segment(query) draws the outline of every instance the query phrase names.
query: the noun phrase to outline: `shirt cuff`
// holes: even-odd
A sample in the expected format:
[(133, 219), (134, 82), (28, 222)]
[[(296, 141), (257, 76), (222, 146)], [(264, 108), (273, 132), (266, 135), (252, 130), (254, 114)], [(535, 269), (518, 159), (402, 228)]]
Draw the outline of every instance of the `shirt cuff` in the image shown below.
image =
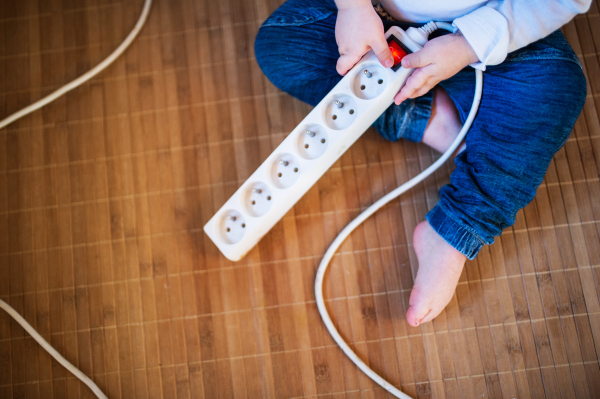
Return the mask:
[(464, 16), (454, 20), (453, 25), (455, 28), (459, 29), (478, 57), (480, 62), (470, 65), (478, 69), (485, 70), (486, 65), (497, 65), (504, 61), (507, 55), (509, 43), (508, 23), (505, 17), (497, 11), (489, 7), (483, 6)]

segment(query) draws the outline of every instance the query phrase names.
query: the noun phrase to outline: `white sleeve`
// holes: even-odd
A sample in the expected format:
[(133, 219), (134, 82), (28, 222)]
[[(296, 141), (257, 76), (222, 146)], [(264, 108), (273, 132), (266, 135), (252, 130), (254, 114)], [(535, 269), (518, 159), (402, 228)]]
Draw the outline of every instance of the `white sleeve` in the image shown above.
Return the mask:
[(453, 21), (454, 26), (460, 30), (474, 50), (481, 62), (471, 65), (484, 71), (486, 65), (496, 65), (504, 61), (508, 53), (521, 48), (548, 35), (561, 27), (571, 20), (577, 14), (586, 12), (591, 4), (591, 0), (492, 0), (485, 5), (464, 16)]

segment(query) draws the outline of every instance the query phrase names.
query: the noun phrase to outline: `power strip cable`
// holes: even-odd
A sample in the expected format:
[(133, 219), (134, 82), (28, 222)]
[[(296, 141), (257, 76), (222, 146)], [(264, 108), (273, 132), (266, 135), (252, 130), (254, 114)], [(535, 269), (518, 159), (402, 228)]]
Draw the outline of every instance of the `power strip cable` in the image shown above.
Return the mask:
[[(398, 197), (425, 179), (438, 169), (442, 164), (446, 162), (462, 142), (471, 126), (478, 110), (482, 95), (483, 77), (481, 70), (475, 69), (476, 84), (474, 97), (471, 109), (461, 130), (451, 145), (439, 159), (418, 175), (386, 195), (373, 204), (347, 225), (331, 244), (320, 263), (316, 276), (315, 287), (316, 302), (321, 316), (326, 327), (335, 341), (354, 364), (379, 385), (397, 398), (406, 399), (412, 399), (399, 390), (376, 373), (361, 360), (352, 350), (339, 333), (327, 311), (323, 294), (323, 280), (328, 267), (336, 251), (350, 234), (369, 217), (392, 200)], [(431, 22), (419, 29), (426, 35), (425, 40), (430, 33), (437, 29), (443, 29), (455, 32), (454, 28), (449, 23)]]

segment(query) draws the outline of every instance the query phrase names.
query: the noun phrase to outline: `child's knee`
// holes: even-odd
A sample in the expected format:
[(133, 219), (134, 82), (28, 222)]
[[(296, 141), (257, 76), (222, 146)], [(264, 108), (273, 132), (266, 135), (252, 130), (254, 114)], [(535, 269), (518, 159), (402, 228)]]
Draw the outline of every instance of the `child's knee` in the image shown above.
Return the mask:
[(586, 80), (583, 72), (580, 66), (571, 62), (565, 62), (566, 65), (561, 69), (560, 78), (555, 82), (558, 89), (554, 92), (554, 96), (550, 101), (560, 104), (559, 115), (548, 115), (556, 126), (556, 128), (552, 133), (558, 136), (550, 139), (557, 140), (558, 147), (556, 151), (564, 144), (570, 135), (575, 123), (583, 108), (587, 94)]
[(581, 113), (587, 96), (587, 88), (585, 76), (582, 69), (579, 67), (572, 67), (572, 71), (569, 75), (569, 82), (567, 87), (572, 89), (574, 93), (574, 98), (571, 111), (577, 116)]
[(303, 58), (310, 55), (309, 51), (301, 48), (292, 49), (284, 43), (290, 42), (286, 38), (293, 34), (293, 27), (264, 26), (259, 29), (255, 42), (255, 56), (259, 66), (269, 81), (279, 89), (299, 99), (312, 105), (316, 105), (321, 98), (316, 98), (312, 93), (318, 89), (318, 84), (313, 84), (313, 80), (318, 80), (323, 78), (321, 71), (313, 68), (308, 64), (299, 61)]
[(288, 0), (273, 13), (263, 24), (259, 30), (254, 44), (256, 60), (263, 72), (273, 84), (282, 90), (297, 97), (298, 91), (303, 91), (308, 82), (322, 79), (325, 72), (329, 71), (333, 59), (333, 70), (335, 74), (335, 62), (337, 58), (337, 46), (335, 40), (335, 16), (336, 12), (335, 3), (331, 0)]
[(277, 30), (281, 28), (264, 26), (259, 29), (259, 30), (255, 40), (254, 47), (256, 60), (259, 66), (268, 79), (279, 88), (281, 89), (279, 82), (280, 78), (279, 67), (276, 62), (281, 62), (280, 56), (277, 47), (272, 44), (277, 38)]

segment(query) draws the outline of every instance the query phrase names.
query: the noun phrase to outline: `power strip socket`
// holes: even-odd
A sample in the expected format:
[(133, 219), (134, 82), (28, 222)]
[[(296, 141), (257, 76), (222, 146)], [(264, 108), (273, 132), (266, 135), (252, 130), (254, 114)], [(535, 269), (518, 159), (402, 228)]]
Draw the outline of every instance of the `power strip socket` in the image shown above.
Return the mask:
[(395, 96), (414, 70), (401, 67), (400, 61), (405, 54), (420, 50), (421, 46), (416, 43), (399, 27), (391, 27), (385, 35), (396, 62), (392, 68), (384, 68), (371, 50), (367, 53), (291, 133), (208, 222), (203, 229), (226, 257), (233, 261), (239, 260), (256, 245), (259, 241), (342, 155), (375, 121), (392, 103)]

